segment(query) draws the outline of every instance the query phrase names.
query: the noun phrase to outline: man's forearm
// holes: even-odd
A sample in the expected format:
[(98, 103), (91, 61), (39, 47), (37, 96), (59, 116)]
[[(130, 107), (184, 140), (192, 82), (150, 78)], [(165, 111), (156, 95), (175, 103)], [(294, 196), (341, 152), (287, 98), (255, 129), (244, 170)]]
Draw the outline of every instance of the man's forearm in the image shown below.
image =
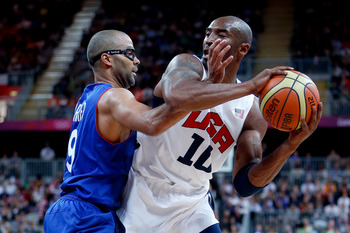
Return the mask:
[(250, 180), (252, 184), (258, 187), (263, 187), (269, 183), (275, 178), (282, 168), (290, 156), (296, 149), (296, 147), (289, 144), (288, 141), (286, 141), (278, 147), (271, 154), (267, 156), (259, 163), (258, 163), (251, 168), (248, 174)]
[(170, 94), (164, 97), (166, 102), (171, 102), (175, 106), (177, 110), (182, 111), (196, 111), (211, 108), (218, 105), (234, 99), (237, 99), (242, 97), (253, 93), (254, 91), (251, 84), (249, 82), (243, 83), (218, 83), (214, 84), (209, 81), (204, 81), (198, 82), (197, 80), (197, 84), (190, 85), (186, 88), (182, 88), (181, 90), (175, 90)]

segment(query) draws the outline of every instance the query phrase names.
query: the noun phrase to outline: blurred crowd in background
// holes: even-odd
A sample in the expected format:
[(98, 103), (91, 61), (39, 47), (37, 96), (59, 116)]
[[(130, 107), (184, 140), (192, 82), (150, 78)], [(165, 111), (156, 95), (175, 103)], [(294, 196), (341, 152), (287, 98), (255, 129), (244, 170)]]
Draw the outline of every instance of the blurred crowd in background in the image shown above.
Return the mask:
[(48, 1), (48, 0), (16, 0), (12, 1), (6, 1), (1, 4), (0, 11), (0, 73), (5, 73), (15, 71), (35, 70), (37, 77), (45, 69), (53, 52), (61, 38), (66, 27), (70, 25), (73, 16), (81, 7), (81, 1), (67, 0)]
[[(314, 157), (308, 153), (300, 155), (297, 150), (289, 159), (275, 180), (258, 193), (248, 198), (239, 197), (236, 193), (232, 184), (232, 175), (228, 173), (218, 173), (211, 181), (212, 192), (216, 203), (216, 213), (223, 233), (235, 233), (242, 232), (245, 216), (250, 218), (251, 233), (265, 232), (316, 233), (330, 232), (350, 233), (350, 159), (346, 156), (338, 154), (333, 148), (325, 157)], [(3, 154), (0, 161), (0, 233), (14, 232), (27, 233), (37, 233), (42, 232), (42, 225), (45, 212), (50, 205), (58, 199), (61, 191), (60, 186), (63, 176), (64, 159), (54, 157), (52, 150), (46, 144), (36, 162), (39, 166), (46, 167), (57, 160), (61, 159), (62, 171), (58, 171), (53, 177), (31, 171), (32, 176), (28, 176), (22, 165), (28, 160), (21, 157), (16, 150), (10, 155)]]
[[(185, 52), (202, 56), (202, 45), (205, 29), (213, 19), (221, 15), (218, 13), (223, 9), (218, 9), (207, 1), (194, 1), (184, 6), (175, 4), (170, 8), (166, 2), (149, 3), (143, 2), (136, 7), (128, 3), (119, 3), (108, 1), (102, 1), (102, 4), (93, 21), (91, 28), (85, 34), (80, 47), (77, 52), (74, 60), (66, 74), (53, 88), (52, 98), (49, 102), (49, 111), (48, 118), (67, 117), (66, 113), (72, 113), (71, 109), (74, 108), (74, 100), (80, 97), (82, 91), (87, 84), (93, 82), (93, 75), (86, 58), (86, 49), (89, 41), (93, 34), (104, 29), (116, 29), (124, 31), (132, 38), (138, 59), (141, 61), (137, 75), (136, 85), (131, 90), (139, 101), (150, 104), (153, 88), (159, 80), (167, 65), (175, 55)], [(265, 1), (254, 1), (258, 3), (254, 8), (245, 4), (236, 4), (235, 8), (229, 10), (225, 9), (222, 15), (232, 14), (242, 18), (250, 24), (256, 37), (263, 30), (262, 19), (262, 11)], [(250, 51), (249, 56), (255, 53), (255, 41)], [(64, 108), (62, 108), (61, 100), (64, 100)]]
[(349, 3), (345, 3), (338, 1), (332, 1), (326, 0), (318, 1), (314, 0), (308, 1), (294, 0), (296, 6), (294, 10), (295, 23), (294, 24), (293, 35), (291, 39), (291, 56), (293, 57), (309, 59), (316, 63), (320, 57), (327, 57), (331, 59), (332, 67), (332, 72), (329, 78), (328, 87), (334, 100), (350, 101), (350, 27), (349, 22), (350, 12)]
[[(113, 28), (121, 30), (129, 34), (134, 42), (138, 57), (141, 61), (138, 73), (137, 84), (132, 90), (140, 101), (149, 103), (150, 93), (162, 74), (170, 59), (182, 52), (186, 52), (201, 55), (205, 27), (216, 17), (226, 15), (235, 15), (246, 21), (252, 28), (254, 35), (254, 43), (248, 56), (255, 57), (257, 50), (256, 45), (260, 35), (264, 30), (263, 17), (267, 1), (259, 1), (235, 3), (234, 7), (224, 7), (204, 1), (193, 1), (184, 6), (175, 3), (170, 7), (165, 2), (153, 3), (143, 1), (133, 4), (126, 2), (103, 1), (97, 13), (89, 30), (85, 32), (81, 45), (64, 77), (59, 80), (52, 88), (53, 95), (47, 105), (52, 109), (47, 113), (47, 118), (63, 118), (70, 117), (71, 111), (85, 86), (93, 81), (92, 72), (86, 60), (86, 47), (89, 40), (94, 33), (100, 30)], [(74, 14), (81, 9), (82, 1), (64, 0), (51, 1), (45, 0), (17, 0), (4, 3), (0, 10), (0, 27), (2, 32), (0, 36), (0, 73), (22, 70), (34, 70), (37, 78), (46, 66), (66, 27), (70, 24)], [(326, 57), (332, 60), (332, 72), (329, 76), (329, 89), (333, 98), (350, 100), (350, 50), (349, 9), (344, 2), (323, 0), (319, 1), (314, 0), (305, 2), (300, 0), (294, 0), (294, 20), (293, 33), (290, 43), (290, 49), (291, 57), (309, 59), (315, 63), (319, 58)]]
[[(257, 1), (242, 3), (235, 2), (233, 7), (215, 5), (210, 1), (197, 1), (187, 2), (186, 6), (179, 4), (170, 5), (166, 2), (149, 3), (145, 1), (131, 2), (109, 1), (105, 0), (98, 11), (90, 29), (85, 32), (81, 45), (64, 77), (52, 87), (52, 98), (48, 101), (49, 110), (46, 118), (62, 118), (71, 117), (72, 111), (85, 86), (93, 81), (92, 73), (86, 59), (86, 49), (88, 41), (95, 32), (104, 29), (118, 29), (128, 33), (133, 40), (137, 55), (141, 62), (138, 73), (136, 86), (131, 89), (138, 100), (147, 104), (150, 102), (152, 89), (159, 79), (169, 61), (177, 54), (185, 52), (201, 55), (205, 27), (216, 17), (226, 15), (235, 15), (243, 19), (251, 26), (254, 33), (254, 43), (247, 57), (255, 57), (257, 52), (256, 44), (259, 39), (259, 34), (264, 31), (263, 16), (267, 1)], [(218, 215), (223, 232), (240, 232), (244, 214), (250, 211), (255, 227), (254, 232), (277, 232), (276, 226), (287, 217), (288, 221), (283, 226), (283, 232), (349, 232), (349, 210), (350, 206), (349, 191), (350, 163), (333, 151), (327, 159), (326, 164), (315, 167), (310, 165), (307, 155), (303, 155), (301, 160), (297, 155), (292, 156), (278, 179), (259, 193), (250, 198), (241, 198), (237, 196), (228, 177), (223, 184), (212, 181), (213, 189), (218, 205)], [(16, 0), (3, 2), (0, 8), (0, 74), (20, 70), (34, 70), (36, 79), (45, 68), (66, 27), (70, 24), (73, 16), (81, 8), (82, 0)], [(334, 98), (349, 99), (350, 81), (350, 31), (349, 27), (350, 7), (344, 7), (345, 2), (335, 1), (307, 1), (295, 0), (295, 21), (290, 45), (291, 57), (306, 58), (316, 61), (321, 57), (328, 57), (332, 60), (333, 71), (329, 76), (329, 88)], [(29, 181), (20, 179), (21, 158), (15, 151), (12, 156), (2, 155), (0, 161), (1, 165), (0, 190), (0, 232), (42, 232), (42, 222), (45, 211), (59, 196), (62, 177), (61, 173), (47, 182), (38, 174), (36, 179)], [(320, 226), (325, 230), (319, 231)]]

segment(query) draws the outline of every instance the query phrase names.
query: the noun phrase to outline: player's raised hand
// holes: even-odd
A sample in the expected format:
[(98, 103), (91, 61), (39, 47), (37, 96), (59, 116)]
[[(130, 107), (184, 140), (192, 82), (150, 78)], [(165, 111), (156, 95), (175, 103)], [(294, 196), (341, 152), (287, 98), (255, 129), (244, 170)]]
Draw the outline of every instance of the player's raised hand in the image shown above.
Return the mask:
[(218, 39), (210, 46), (209, 51), (209, 55), (207, 65), (208, 63), (208, 79), (214, 83), (221, 83), (223, 80), (225, 76), (225, 69), (228, 64), (233, 60), (233, 56), (232, 55), (227, 58), (223, 61), (225, 54), (229, 51), (231, 47), (230, 45), (226, 45), (226, 41), (224, 40)]

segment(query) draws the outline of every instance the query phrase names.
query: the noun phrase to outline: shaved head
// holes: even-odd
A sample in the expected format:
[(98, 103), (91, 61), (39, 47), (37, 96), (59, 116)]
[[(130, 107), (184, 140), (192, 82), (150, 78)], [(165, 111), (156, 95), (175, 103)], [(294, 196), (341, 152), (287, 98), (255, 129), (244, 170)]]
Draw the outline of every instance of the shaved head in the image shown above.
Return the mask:
[(125, 33), (121, 31), (115, 30), (104, 30), (95, 34), (91, 39), (88, 45), (87, 50), (87, 57), (88, 61), (94, 57), (98, 54), (104, 51), (110, 50), (117, 49), (121, 46), (127, 44), (128, 42), (132, 44), (132, 42), (129, 36)]
[(238, 40), (238, 43), (247, 43), (251, 46), (253, 36), (252, 35), (252, 31), (250, 27), (246, 22), (239, 18), (234, 16), (223, 16), (225, 17), (220, 17), (216, 19), (211, 23), (209, 27), (214, 24), (218, 22), (225, 26), (223, 27), (229, 31), (234, 32)]
[(225, 68), (227, 70), (226, 74), (233, 74), (231, 75), (225, 75), (228, 82), (233, 82), (237, 73), (240, 63), (243, 58), (248, 52), (252, 44), (253, 35), (250, 26), (240, 18), (233, 16), (225, 16), (214, 19), (206, 29), (205, 36), (203, 42), (203, 54), (202, 61), (205, 68), (208, 69), (208, 62), (210, 55), (210, 49), (215, 41), (220, 40), (224, 40), (226, 45), (230, 46), (222, 59), (228, 59), (231, 55), (233, 58), (232, 62)]

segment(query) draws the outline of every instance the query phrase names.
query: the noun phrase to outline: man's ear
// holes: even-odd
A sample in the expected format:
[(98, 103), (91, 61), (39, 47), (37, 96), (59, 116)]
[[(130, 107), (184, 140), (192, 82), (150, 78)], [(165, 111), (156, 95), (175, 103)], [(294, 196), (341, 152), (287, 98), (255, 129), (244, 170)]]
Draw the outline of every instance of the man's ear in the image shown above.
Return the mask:
[(104, 53), (101, 55), (101, 61), (106, 64), (109, 64), (110, 62), (110, 58), (108, 54)]
[(250, 48), (250, 47), (249, 43), (242, 43), (239, 48), (239, 53), (243, 55), (241, 56), (245, 56), (248, 52)]

